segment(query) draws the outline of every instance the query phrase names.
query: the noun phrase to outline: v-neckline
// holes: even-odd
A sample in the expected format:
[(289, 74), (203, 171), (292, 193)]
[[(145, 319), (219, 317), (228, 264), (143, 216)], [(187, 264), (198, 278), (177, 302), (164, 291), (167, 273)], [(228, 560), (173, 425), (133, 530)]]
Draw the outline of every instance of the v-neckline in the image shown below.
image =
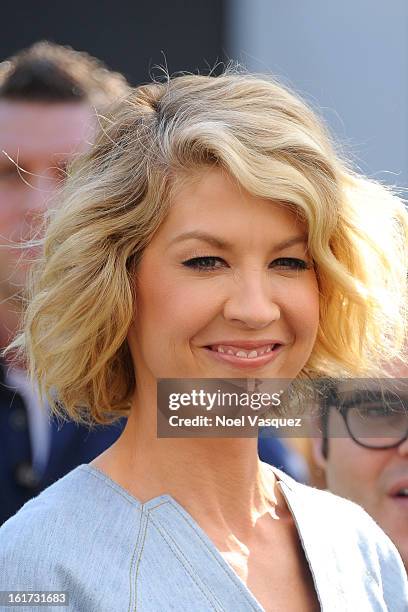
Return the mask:
[[(197, 535), (209, 554), (213, 557), (220, 568), (227, 574), (243, 596), (254, 612), (265, 612), (265, 608), (260, 603), (242, 579), (224, 557), (207, 534), (187, 510), (171, 495), (166, 493), (157, 496), (145, 502), (139, 500), (106, 474), (97, 468), (89, 464), (81, 466), (89, 469), (94, 475), (107, 481), (128, 498), (139, 505), (141, 510), (148, 513), (151, 517), (160, 515), (163, 508), (169, 506), (175, 510), (178, 516), (184, 519), (183, 523), (187, 525)], [(318, 588), (316, 577), (312, 567), (308, 548), (300, 532), (299, 520), (289, 498), (292, 491), (288, 481), (289, 477), (276, 468), (266, 464), (276, 479), (276, 483), (282, 493), (295, 524), (296, 529), (312, 579), (317, 600), (322, 611), (323, 609), (321, 595)], [(229, 612), (221, 606), (223, 612)]]
[[(204, 544), (208, 551), (216, 560), (221, 569), (229, 576), (255, 612), (265, 612), (265, 608), (260, 603), (249, 588), (225, 558), (206, 533), (192, 516), (170, 494), (163, 494), (146, 502), (143, 506), (147, 511), (152, 512), (167, 503), (176, 510), (194, 532), (199, 535), (201, 542)], [(288, 498), (288, 484), (275, 469), (270, 468), (275, 476), (277, 484), (282, 492), (284, 498), (295, 524), (298, 536), (312, 577), (315, 594), (321, 610), (323, 609), (321, 598), (311, 564), (308, 551), (300, 533), (298, 521), (293, 508)]]

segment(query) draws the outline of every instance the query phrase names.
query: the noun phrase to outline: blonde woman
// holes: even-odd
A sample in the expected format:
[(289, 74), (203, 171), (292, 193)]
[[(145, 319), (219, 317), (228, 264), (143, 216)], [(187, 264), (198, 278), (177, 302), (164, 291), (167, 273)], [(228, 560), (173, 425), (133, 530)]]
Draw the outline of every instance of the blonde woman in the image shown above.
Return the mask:
[(406, 320), (407, 216), (402, 203), (380, 186), (355, 175), (340, 161), (319, 121), (303, 102), (271, 79), (228, 72), (219, 77), (183, 76), (137, 88), (101, 122), (101, 130), (91, 152), (76, 161), (46, 234), (44, 255), (20, 343), (25, 350), (34, 376), (54, 402), (54, 409), (72, 419), (101, 423), (126, 414), (129, 422), (117, 443), (89, 465), (79, 467), (29, 503), (0, 529), (0, 590), (64, 591), (69, 598), (69, 609), (88, 612), (189, 610), (200, 611), (284, 611), (407, 610), (408, 592), (402, 561), (388, 538), (360, 507), (333, 495), (304, 486), (257, 460), (257, 438), (158, 438), (156, 434), (156, 385), (158, 378), (298, 378), (323, 375), (376, 376), (385, 356), (396, 358), (403, 345)]

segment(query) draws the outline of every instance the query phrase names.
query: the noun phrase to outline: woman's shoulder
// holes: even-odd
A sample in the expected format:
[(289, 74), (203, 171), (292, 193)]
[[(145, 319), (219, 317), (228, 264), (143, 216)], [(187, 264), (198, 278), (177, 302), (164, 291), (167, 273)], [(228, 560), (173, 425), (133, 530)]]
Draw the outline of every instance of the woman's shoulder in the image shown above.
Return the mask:
[(132, 538), (136, 537), (140, 518), (140, 503), (91, 466), (84, 465), (77, 468), (49, 487), (38, 496), (26, 503), (20, 511), (6, 522), (0, 529), (0, 589), (10, 590), (29, 589), (54, 590), (63, 589), (69, 582), (69, 576), (77, 576), (98, 566), (99, 560), (105, 556), (120, 563), (125, 562), (132, 556)]
[[(16, 533), (30, 525), (32, 532), (34, 524), (39, 531), (47, 529), (65, 530), (74, 524), (76, 529), (81, 520), (95, 518), (95, 512), (102, 511), (111, 516), (117, 516), (118, 512), (127, 512), (131, 509), (140, 509), (141, 503), (103, 473), (89, 465), (84, 464), (76, 468), (43, 491), (36, 497), (27, 502), (23, 507), (0, 528), (0, 536), (6, 531)], [(58, 518), (55, 524), (51, 521)]]

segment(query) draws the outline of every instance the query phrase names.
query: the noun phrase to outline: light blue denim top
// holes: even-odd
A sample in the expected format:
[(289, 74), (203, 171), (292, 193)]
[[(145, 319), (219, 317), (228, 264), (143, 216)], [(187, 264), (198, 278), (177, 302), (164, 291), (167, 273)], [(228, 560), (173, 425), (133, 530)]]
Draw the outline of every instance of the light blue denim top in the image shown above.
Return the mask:
[[(30, 501), (0, 529), (0, 590), (60, 590), (69, 592), (70, 601), (68, 609), (77, 612), (165, 612), (169, 611), (206, 612), (262, 612), (262, 607), (192, 517), (170, 495), (162, 495), (143, 504), (91, 465), (82, 465)], [(329, 493), (299, 484), (280, 471), (273, 469), (292, 513), (310, 566), (321, 607), (324, 612), (408, 612), (408, 589), (403, 565), (394, 546), (376, 524), (359, 506)], [(25, 612), (30, 608), (20, 606), (3, 609)], [(48, 606), (32, 610), (68, 610)]]

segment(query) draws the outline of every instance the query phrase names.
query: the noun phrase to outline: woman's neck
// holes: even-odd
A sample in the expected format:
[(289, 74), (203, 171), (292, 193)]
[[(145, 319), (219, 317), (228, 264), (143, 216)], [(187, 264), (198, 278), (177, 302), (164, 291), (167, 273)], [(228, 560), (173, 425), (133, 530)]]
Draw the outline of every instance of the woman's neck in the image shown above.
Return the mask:
[(278, 514), (276, 480), (272, 471), (258, 460), (257, 438), (156, 438), (156, 410), (141, 410), (139, 404), (134, 406), (123, 434), (111, 448), (93, 462), (95, 466), (105, 472), (137, 498), (144, 502), (163, 494), (169, 494), (197, 520), (201, 519), (223, 525), (235, 533), (248, 534), (256, 522), (266, 511)]

